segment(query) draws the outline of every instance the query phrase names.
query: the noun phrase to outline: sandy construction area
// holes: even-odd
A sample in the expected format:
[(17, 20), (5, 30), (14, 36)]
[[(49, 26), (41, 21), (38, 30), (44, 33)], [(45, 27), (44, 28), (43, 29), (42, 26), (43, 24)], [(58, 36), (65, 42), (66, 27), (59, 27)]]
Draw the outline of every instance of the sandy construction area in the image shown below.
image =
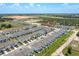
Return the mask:
[(9, 18), (20, 19), (31, 18), (38, 18), (35, 16), (7, 16), (3, 18)]

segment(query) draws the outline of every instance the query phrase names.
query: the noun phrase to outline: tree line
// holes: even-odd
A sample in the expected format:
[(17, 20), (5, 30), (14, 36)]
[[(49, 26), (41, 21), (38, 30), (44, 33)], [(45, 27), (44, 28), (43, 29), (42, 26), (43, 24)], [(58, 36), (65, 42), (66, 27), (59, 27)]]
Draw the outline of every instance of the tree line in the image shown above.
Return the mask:
[(43, 20), (39, 22), (43, 22), (42, 23), (47, 21), (47, 22), (51, 23), (51, 21), (53, 25), (54, 23), (52, 22), (55, 22), (55, 24), (59, 23), (60, 25), (73, 26), (79, 26), (79, 18), (57, 18), (45, 17), (39, 17)]

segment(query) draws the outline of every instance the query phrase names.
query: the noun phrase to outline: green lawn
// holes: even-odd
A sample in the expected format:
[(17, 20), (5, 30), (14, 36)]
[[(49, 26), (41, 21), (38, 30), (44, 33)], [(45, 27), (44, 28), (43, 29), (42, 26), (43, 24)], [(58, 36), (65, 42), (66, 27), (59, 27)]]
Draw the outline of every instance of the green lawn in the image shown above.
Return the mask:
[[(72, 43), (68, 45), (70, 46), (67, 47), (62, 51), (65, 56), (79, 56), (79, 41), (72, 40), (74, 41), (70, 42)], [(70, 51), (71, 53), (68, 52), (68, 47), (71, 47)]]
[(66, 43), (67, 38), (74, 32), (70, 31), (68, 32), (67, 33), (63, 35), (58, 38), (53, 42), (46, 48), (44, 48), (44, 49), (39, 52), (41, 53), (35, 53), (36, 56), (50, 56), (54, 51), (55, 53), (55, 50), (61, 46), (65, 41)]

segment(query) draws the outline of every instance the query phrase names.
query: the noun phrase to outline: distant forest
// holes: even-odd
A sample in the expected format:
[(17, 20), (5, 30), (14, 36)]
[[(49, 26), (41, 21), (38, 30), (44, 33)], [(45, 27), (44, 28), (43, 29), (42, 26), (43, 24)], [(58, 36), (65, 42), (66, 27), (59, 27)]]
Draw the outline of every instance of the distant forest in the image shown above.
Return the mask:
[[(65, 16), (66, 17), (60, 16), (56, 16), (55, 18), (53, 17), (52, 19), (52, 15), (51, 17), (39, 17), (43, 20), (39, 22), (41, 23), (45, 23), (46, 21), (46, 24), (49, 23), (53, 25), (54, 23), (54, 25), (58, 23), (61, 25), (72, 26), (79, 26), (79, 17), (77, 16), (78, 17), (73, 17), (67, 16), (69, 17)], [(57, 18), (56, 19), (56, 17), (57, 17)], [(60, 19), (60, 17), (61, 17), (61, 18)]]

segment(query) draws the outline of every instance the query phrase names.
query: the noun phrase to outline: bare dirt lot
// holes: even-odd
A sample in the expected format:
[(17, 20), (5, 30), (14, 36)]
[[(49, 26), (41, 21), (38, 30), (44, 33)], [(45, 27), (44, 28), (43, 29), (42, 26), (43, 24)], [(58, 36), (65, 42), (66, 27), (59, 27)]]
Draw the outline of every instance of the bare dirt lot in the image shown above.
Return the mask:
[(31, 18), (38, 18), (35, 16), (6, 16), (3, 18), (8, 18), (19, 19)]

